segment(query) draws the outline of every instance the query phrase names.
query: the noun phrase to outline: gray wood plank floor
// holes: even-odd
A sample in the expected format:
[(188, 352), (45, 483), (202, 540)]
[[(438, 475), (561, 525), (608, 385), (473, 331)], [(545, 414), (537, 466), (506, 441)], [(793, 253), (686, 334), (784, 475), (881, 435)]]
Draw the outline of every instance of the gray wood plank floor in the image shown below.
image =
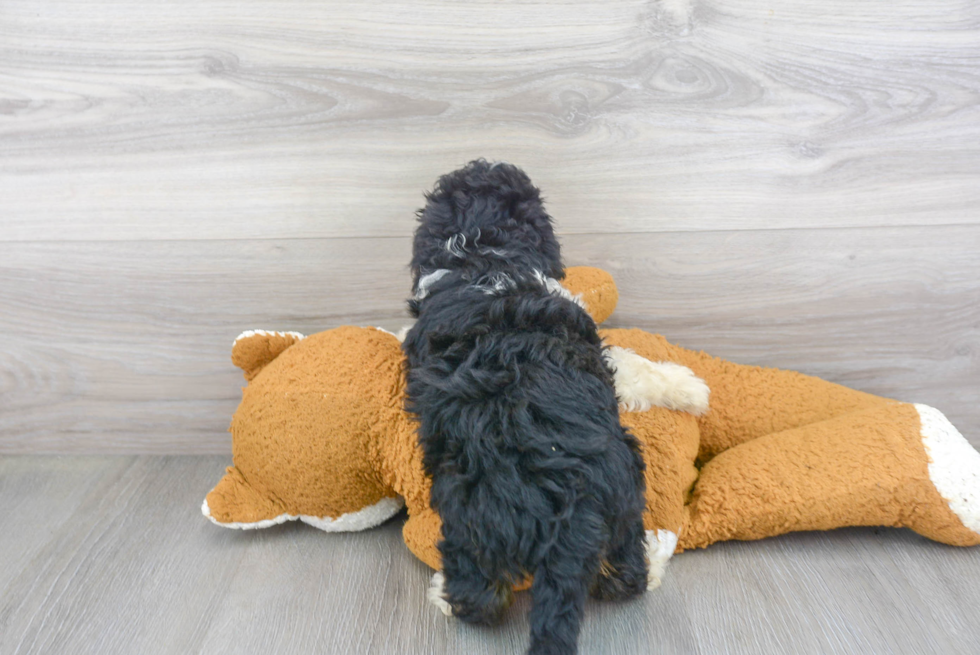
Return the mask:
[[(0, 456), (0, 654), (308, 653), (489, 655), (521, 652), (526, 643), (528, 599), (523, 593), (500, 627), (480, 630), (446, 618), (424, 601), (429, 570), (411, 556), (400, 539), (401, 515), (380, 528), (361, 533), (330, 535), (296, 523), (247, 533), (213, 527), (198, 512), (202, 497), (219, 478), (228, 459), (221, 457), (88, 456)], [(725, 543), (675, 557), (661, 588), (632, 603), (618, 604), (589, 603), (581, 641), (582, 655), (687, 654), (974, 653), (980, 640), (980, 549), (958, 549), (933, 543), (905, 530), (849, 529), (823, 533), (803, 533), (757, 542)]]

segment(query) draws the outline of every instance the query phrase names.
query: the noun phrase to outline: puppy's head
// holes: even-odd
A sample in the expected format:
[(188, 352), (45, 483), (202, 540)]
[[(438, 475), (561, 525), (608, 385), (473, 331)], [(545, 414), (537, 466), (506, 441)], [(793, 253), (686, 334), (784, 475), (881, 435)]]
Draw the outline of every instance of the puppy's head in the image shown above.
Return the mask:
[(482, 159), (471, 162), (464, 167), (439, 178), (433, 190), (426, 195), (427, 205), (418, 212), (419, 225), (415, 233), (411, 267), (416, 291), (419, 278), (438, 269), (463, 270), (475, 278), (499, 268), (514, 268), (529, 271), (538, 270), (550, 277), (560, 279), (564, 276), (558, 241), (554, 235), (551, 218), (544, 209), (539, 191), (520, 168), (506, 163), (489, 163)]

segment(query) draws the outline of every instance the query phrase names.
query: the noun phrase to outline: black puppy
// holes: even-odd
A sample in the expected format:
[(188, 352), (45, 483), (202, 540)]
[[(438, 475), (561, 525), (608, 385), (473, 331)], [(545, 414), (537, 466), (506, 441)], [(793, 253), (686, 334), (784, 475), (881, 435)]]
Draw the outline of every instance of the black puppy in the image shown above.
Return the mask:
[(564, 277), (560, 248), (539, 193), (524, 172), (514, 166), (476, 161), (439, 179), (419, 215), (412, 261), (415, 297), (408, 304), (418, 320), (403, 342), (408, 364), (408, 409), (416, 418), (425, 471), (432, 479), (431, 505), (443, 519), (442, 572), (434, 577), (434, 600), (453, 615), (470, 622), (494, 623), (511, 603), (513, 584), (533, 575), (530, 652), (534, 655), (574, 653), (586, 596), (623, 600), (646, 590), (648, 570), (641, 513), (644, 509), (644, 466), (636, 439), (621, 426), (612, 375), (594, 321), (556, 280)]

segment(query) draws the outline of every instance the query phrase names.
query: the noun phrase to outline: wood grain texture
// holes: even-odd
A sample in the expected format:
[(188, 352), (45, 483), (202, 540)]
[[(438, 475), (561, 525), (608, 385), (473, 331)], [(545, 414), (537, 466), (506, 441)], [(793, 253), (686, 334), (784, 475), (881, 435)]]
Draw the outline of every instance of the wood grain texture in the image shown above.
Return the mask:
[(522, 164), (544, 189), (565, 233), (960, 224), (977, 224), (980, 195), (980, 4), (966, 0), (896, 3), (640, 0), (555, 3), (446, 2), (178, 1), (149, 7), (145, 3), (6, 0), (0, 8), (0, 197), (5, 205), (0, 241), (273, 238), (398, 235), (436, 176), (478, 155)]
[(477, 155), (520, 162), (544, 189), (563, 238), (568, 262), (601, 265), (615, 273), (623, 294), (613, 325), (642, 327), (735, 361), (794, 368), (880, 394), (937, 405), (974, 441), (980, 438), (980, 332), (977, 252), (980, 240), (980, 6), (962, 0), (894, 5), (667, 1), (539, 2), (177, 2), (152, 6), (127, 0), (108, 3), (9, 0), (0, 5), (0, 377), (0, 452), (227, 452), (226, 426), (237, 401), (240, 378), (227, 362), (230, 340), (244, 329), (261, 327), (311, 332), (347, 323), (401, 327), (413, 211), (436, 176)]
[[(230, 343), (243, 330), (257, 328), (311, 333), (344, 324), (379, 325), (394, 330), (410, 322), (407, 312), (409, 239), (358, 239), (0, 244), (0, 348), (0, 452), (226, 453), (230, 444), (226, 428), (245, 382), (230, 362)], [(980, 226), (954, 227), (566, 236), (563, 243), (568, 262), (600, 266), (614, 273), (621, 292), (620, 306), (607, 325), (642, 328), (664, 334), (675, 343), (739, 362), (796, 369), (877, 394), (937, 406), (975, 444), (980, 445), (980, 410), (975, 400), (980, 372)]]
[[(220, 477), (228, 460), (223, 457), (143, 457), (0, 457), (0, 510), (6, 526), (0, 537), (0, 652), (14, 654), (140, 653), (145, 654), (295, 653), (442, 655), (446, 654), (491, 655), (520, 652), (526, 646), (528, 595), (522, 593), (500, 627), (476, 628), (445, 618), (424, 600), (430, 571), (407, 551), (400, 538), (402, 515), (379, 528), (360, 533), (328, 534), (298, 524), (242, 533), (213, 526), (199, 514), (200, 499)], [(980, 603), (980, 548), (959, 549), (930, 542), (906, 530), (847, 529), (821, 533), (799, 533), (757, 542), (723, 543), (674, 557), (661, 589), (625, 604), (589, 602), (580, 642), (581, 652), (600, 655), (797, 653), (804, 655), (859, 653), (931, 654), (973, 652), (980, 638), (975, 609)]]

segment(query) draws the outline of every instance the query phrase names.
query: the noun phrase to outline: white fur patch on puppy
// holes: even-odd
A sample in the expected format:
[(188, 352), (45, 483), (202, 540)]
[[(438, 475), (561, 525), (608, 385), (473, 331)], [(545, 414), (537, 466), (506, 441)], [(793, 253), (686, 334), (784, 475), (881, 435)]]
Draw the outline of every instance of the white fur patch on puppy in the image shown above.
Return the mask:
[(446, 250), (451, 253), (454, 257), (462, 259), (466, 257), (466, 246), (467, 240), (465, 234), (457, 233), (450, 237), (445, 244)]
[(473, 287), (480, 290), (489, 295), (497, 295), (515, 289), (517, 286), (513, 279), (507, 274), (500, 272), (496, 272), (485, 276), (473, 284)]
[[(542, 271), (537, 270), (533, 272), (534, 279), (550, 293), (570, 301), (587, 310), (581, 294), (573, 294), (557, 280), (547, 276)], [(484, 277), (472, 285), (490, 295), (494, 295), (515, 289), (517, 286), (514, 280), (504, 273), (495, 273)], [(419, 278), (414, 300), (421, 300), (427, 297), (430, 286), (451, 272), (447, 269), (438, 269)], [(447, 242), (447, 249), (455, 255), (460, 256), (456, 252), (465, 252), (465, 248), (461, 249), (457, 248), (461, 242), (465, 247), (465, 235), (457, 234)]]
[(433, 272), (421, 277), (418, 282), (417, 289), (415, 296), (416, 300), (424, 299), (428, 294), (429, 287), (444, 276), (451, 272), (447, 269), (438, 269)]
[(614, 382), (621, 409), (625, 411), (644, 411), (655, 406), (701, 415), (707, 411), (710, 391), (705, 382), (696, 376), (690, 368), (671, 362), (653, 362), (626, 348), (611, 346), (604, 351), (605, 360), (614, 371)]
[(647, 547), (647, 555), (649, 563), (648, 585), (646, 589), (651, 590), (658, 588), (661, 584), (667, 564), (676, 549), (678, 538), (676, 533), (661, 529), (656, 531), (652, 530), (646, 531)]
[(427, 592), (427, 597), (430, 603), (437, 607), (445, 616), (450, 617), (453, 615), (451, 606), (446, 598), (445, 587), (445, 579), (442, 571), (437, 571), (432, 577), (430, 586)]
[(583, 309), (587, 309), (582, 298), (582, 294), (573, 294), (557, 280), (553, 278), (545, 276), (541, 271), (535, 269), (534, 274), (538, 282), (544, 286), (549, 293), (566, 299), (576, 304)]

